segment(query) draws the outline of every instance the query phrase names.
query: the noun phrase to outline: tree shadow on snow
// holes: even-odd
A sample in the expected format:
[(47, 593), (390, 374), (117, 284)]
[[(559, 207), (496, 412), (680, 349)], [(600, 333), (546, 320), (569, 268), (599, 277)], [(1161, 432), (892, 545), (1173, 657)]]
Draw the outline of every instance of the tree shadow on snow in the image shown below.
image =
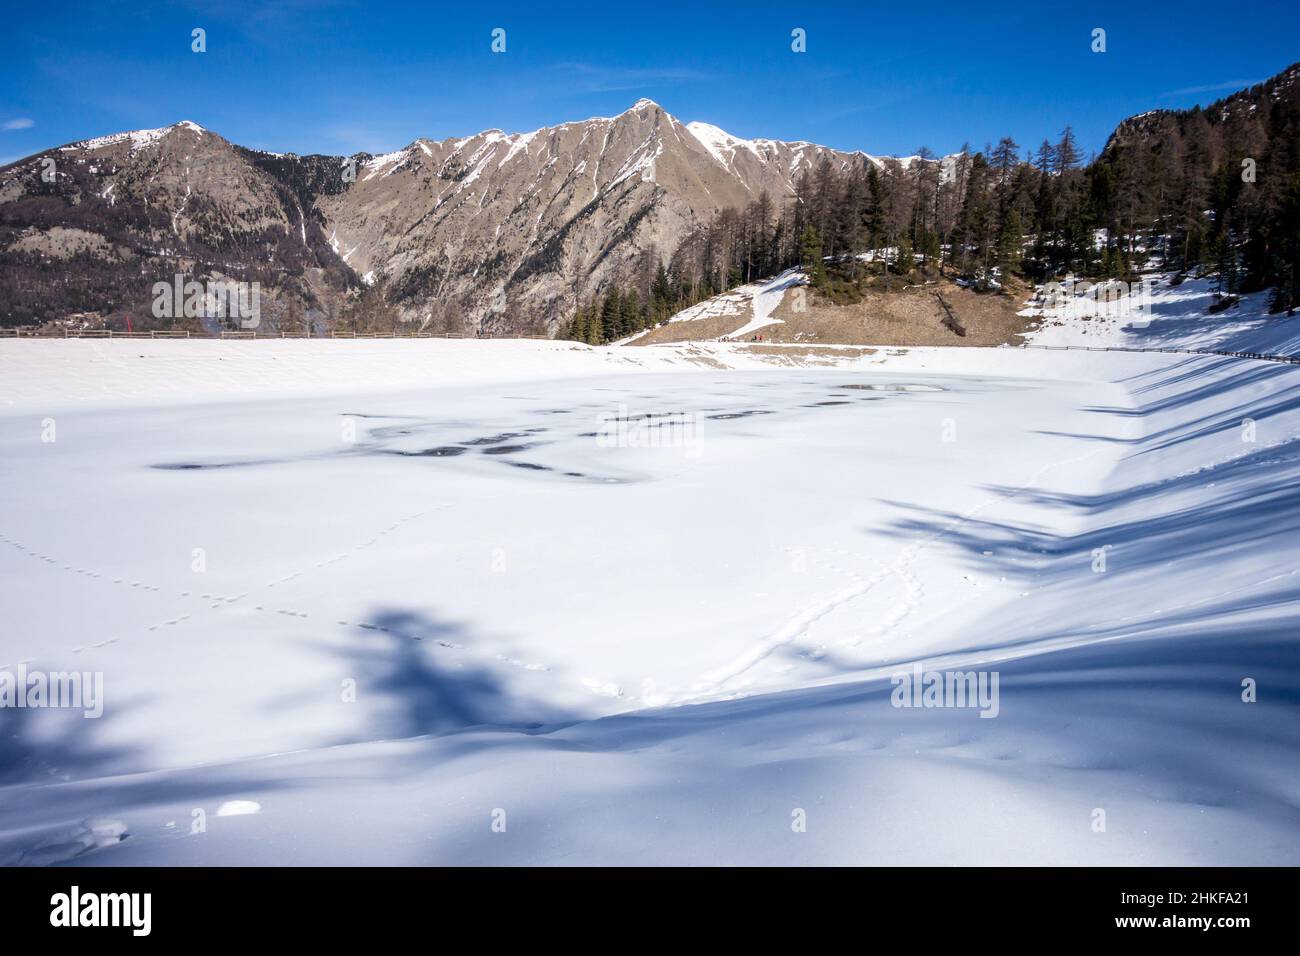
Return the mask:
[(565, 711), (537, 700), (517, 684), (508, 684), (501, 676), (512, 669), (508, 661), (485, 666), (475, 649), (476, 637), (466, 625), (441, 620), (420, 612), (389, 608), (369, 617), (368, 623), (355, 628), (355, 640), (336, 654), (346, 663), (345, 672), (355, 680), (358, 694), (380, 696), (380, 706), (370, 709), (366, 724), (349, 737), (349, 741), (404, 738), (443, 734), (474, 728), (534, 733), (544, 726), (573, 719)]

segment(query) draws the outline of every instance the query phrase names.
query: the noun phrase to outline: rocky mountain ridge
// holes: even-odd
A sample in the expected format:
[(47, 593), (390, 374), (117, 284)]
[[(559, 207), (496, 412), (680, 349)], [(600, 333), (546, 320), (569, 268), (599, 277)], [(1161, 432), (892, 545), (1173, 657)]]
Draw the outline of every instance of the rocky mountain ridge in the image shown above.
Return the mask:
[(798, 177), (826, 159), (838, 168), (891, 161), (800, 142), (740, 139), (706, 123), (683, 123), (648, 99), (621, 113), (511, 135), (495, 129), (441, 141), (422, 139), (387, 155), (322, 156), (267, 153), (239, 146), (189, 120), (163, 128), (102, 136), (47, 151), (0, 169), (0, 317), (14, 324), (79, 311), (136, 312), (147, 309), (149, 287), (179, 271), (259, 282), (272, 298), (274, 322), (322, 320), (338, 313), (345, 290), (371, 286), (407, 321), (421, 326), (453, 307), (466, 328), (492, 330), (551, 327), (582, 297), (625, 275), (635, 259), (650, 254), (668, 259), (686, 234), (720, 210), (741, 207), (765, 191), (778, 204), (793, 194)]

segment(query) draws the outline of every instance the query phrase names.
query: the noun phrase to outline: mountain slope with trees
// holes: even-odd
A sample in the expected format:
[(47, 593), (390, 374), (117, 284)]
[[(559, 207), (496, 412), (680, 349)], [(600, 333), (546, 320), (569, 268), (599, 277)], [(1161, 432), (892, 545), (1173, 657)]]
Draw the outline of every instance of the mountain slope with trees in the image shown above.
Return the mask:
[(1121, 122), (1099, 156), (1085, 159), (1070, 128), (1035, 147), (1010, 138), (941, 158), (925, 147), (901, 160), (798, 143), (737, 138), (704, 123), (684, 124), (647, 99), (620, 113), (516, 135), (493, 130), (454, 140), (418, 140), (396, 153), (347, 157), (278, 155), (241, 148), (192, 123), (89, 140), (39, 154), (0, 169), (0, 324), (31, 324), (88, 312), (109, 323), (148, 322), (152, 285), (181, 273), (200, 279), (217, 276), (261, 283), (272, 328), (547, 334), (598, 343), (625, 337), (721, 291), (800, 265), (828, 302), (848, 302), (935, 274), (963, 277), (975, 288), (996, 291), (1011, 274), (1034, 282), (1065, 274), (1125, 278), (1152, 264), (1190, 274), (1213, 273), (1225, 297), (1266, 288), (1277, 311), (1296, 307), (1300, 280), (1300, 65), (1204, 108), (1147, 113)]
[(790, 196), (777, 200), (764, 193), (741, 208), (725, 209), (686, 238), (666, 265), (644, 265), (623, 285), (587, 299), (558, 334), (593, 343), (614, 340), (652, 325), (706, 297), (793, 266), (802, 266), (817, 291), (833, 302), (855, 302), (870, 290), (888, 289), (900, 279), (921, 280), (943, 274), (965, 278), (973, 287), (996, 292), (1007, 275), (1035, 282), (1066, 276), (1130, 279), (1147, 266), (1197, 275), (1212, 274), (1225, 297), (1269, 288), (1274, 312), (1295, 309), (1300, 294), (1300, 70), (1297, 64), (1270, 80), (1199, 109), (1147, 113), (1120, 123), (1100, 155), (1086, 161), (1068, 124), (1057, 138), (1028, 149), (1010, 137), (939, 160), (923, 146), (914, 159), (844, 168), (826, 160), (803, 170)]

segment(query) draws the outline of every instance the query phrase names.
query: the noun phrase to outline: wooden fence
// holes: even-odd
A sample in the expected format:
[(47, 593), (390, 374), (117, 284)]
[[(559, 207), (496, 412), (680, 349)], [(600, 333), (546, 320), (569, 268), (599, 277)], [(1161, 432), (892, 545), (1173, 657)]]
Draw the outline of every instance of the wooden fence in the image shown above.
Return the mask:
[(1269, 361), (1291, 364), (1300, 364), (1300, 355), (1283, 355), (1264, 353), (1205, 349), (1147, 348), (1116, 346), (1106, 347), (1071, 345), (1053, 346), (1029, 344), (1021, 344), (1019, 348), (1030, 348), (1046, 350), (1078, 350), (1098, 352), (1127, 352), (1202, 355), (1213, 355)]

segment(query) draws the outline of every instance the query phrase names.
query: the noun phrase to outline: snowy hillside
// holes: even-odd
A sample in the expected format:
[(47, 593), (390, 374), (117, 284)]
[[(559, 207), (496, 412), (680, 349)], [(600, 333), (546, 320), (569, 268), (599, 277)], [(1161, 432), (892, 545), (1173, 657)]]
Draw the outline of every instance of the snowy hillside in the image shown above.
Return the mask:
[(637, 343), (645, 344), (644, 339), (660, 343), (671, 342), (679, 336), (697, 341), (720, 340), (742, 341), (756, 336), (766, 327), (785, 322), (773, 315), (789, 290), (807, 283), (806, 277), (799, 269), (789, 269), (772, 278), (738, 286), (730, 291), (707, 298), (672, 315), (664, 326), (649, 330), (611, 344), (622, 345)]
[[(0, 491), (11, 504), (0, 521), (0, 573), (6, 585), (0, 668), (103, 674), (103, 717), (52, 709), (0, 709), (0, 862), (114, 864), (765, 863), (1300, 863), (1300, 585), (1293, 544), (1300, 521), (1300, 368), (1225, 358), (981, 348), (845, 350), (831, 365), (790, 348), (786, 368), (741, 343), (596, 349), (550, 342), (0, 342)], [(984, 674), (996, 694), (980, 706), (897, 706), (903, 676), (958, 671)]]
[(1240, 296), (1234, 304), (1217, 312), (1213, 278), (1187, 279), (1176, 285), (1173, 273), (1156, 273), (1144, 277), (1130, 288), (1118, 283), (1109, 297), (1103, 284), (1099, 295), (1095, 285), (1064, 286), (1053, 298), (1044, 297), (1042, 289), (1020, 314), (1042, 320), (1041, 328), (1025, 338), (1033, 344), (1056, 346), (1065, 345), (1118, 346), (1146, 348), (1209, 349), (1284, 355), (1300, 353), (1300, 318), (1268, 314), (1268, 292)]

